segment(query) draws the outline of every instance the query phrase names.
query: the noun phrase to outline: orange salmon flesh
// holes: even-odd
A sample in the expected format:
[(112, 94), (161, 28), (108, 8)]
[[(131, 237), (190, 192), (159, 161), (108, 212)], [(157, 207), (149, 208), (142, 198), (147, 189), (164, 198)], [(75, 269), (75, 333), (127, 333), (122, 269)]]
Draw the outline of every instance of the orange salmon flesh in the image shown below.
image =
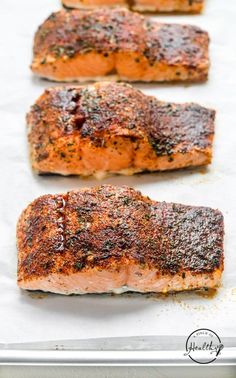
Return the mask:
[(141, 81), (149, 82), (154, 81), (192, 81), (197, 82), (206, 80), (208, 76), (209, 62), (208, 50), (209, 40), (208, 33), (197, 27), (191, 25), (169, 24), (159, 23), (123, 8), (114, 9), (104, 8), (93, 10), (82, 11), (78, 10), (62, 10), (53, 14), (39, 27), (34, 39), (33, 59), (31, 67), (33, 72), (37, 75), (54, 81), (77, 81), (100, 80), (107, 77), (112, 80)]
[(191, 0), (193, 1), (185, 0), (135, 0), (133, 1), (125, 0), (67, 0), (62, 0), (63, 5), (69, 8), (90, 9), (102, 6), (113, 7), (118, 7), (120, 6), (129, 8), (131, 10), (142, 12), (146, 11), (155, 12), (160, 12), (167, 13), (172, 12), (195, 13), (199, 13), (203, 10), (204, 0)]
[(19, 219), (17, 227), (18, 262), (18, 284), (20, 288), (31, 290), (40, 290), (63, 294), (107, 293), (111, 292), (118, 293), (129, 290), (141, 292), (167, 292), (205, 288), (215, 288), (220, 284), (223, 267), (223, 238), (224, 234), (223, 217), (220, 211), (205, 207), (198, 207), (153, 201), (131, 188), (106, 185), (98, 187), (69, 192), (63, 195), (45, 195), (35, 200), (24, 210)]
[(127, 84), (107, 83), (99, 83), (84, 87), (63, 87), (47, 89), (32, 107), (27, 116), (28, 134), (32, 167), (37, 173), (55, 173), (65, 175), (74, 174), (84, 176), (94, 175), (99, 178), (116, 173), (128, 175), (144, 171), (161, 171), (210, 164), (212, 156), (212, 145), (214, 133), (214, 123), (215, 115), (214, 111), (193, 103), (181, 104), (162, 102), (153, 97), (147, 96)]

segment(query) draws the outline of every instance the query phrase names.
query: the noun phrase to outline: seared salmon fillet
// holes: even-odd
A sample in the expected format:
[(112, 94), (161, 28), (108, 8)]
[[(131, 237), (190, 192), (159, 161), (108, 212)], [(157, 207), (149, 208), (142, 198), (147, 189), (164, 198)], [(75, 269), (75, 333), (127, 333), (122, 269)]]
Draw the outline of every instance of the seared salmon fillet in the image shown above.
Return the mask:
[(77, 174), (84, 176), (94, 175), (98, 178), (114, 173), (131, 175), (138, 172), (149, 171), (167, 170), (193, 166), (206, 165), (211, 162), (215, 112), (194, 103), (181, 104), (167, 103), (146, 95), (127, 84), (111, 83), (98, 83), (84, 87), (63, 87), (47, 89), (32, 107), (27, 116), (28, 136), (32, 166), (37, 173), (55, 173), (65, 175)]
[(105, 185), (100, 187), (88, 188), (57, 195), (45, 195), (32, 202), (23, 212), (19, 219), (17, 229), (18, 261), (18, 286), (24, 289), (48, 291), (63, 294), (77, 294), (132, 291), (145, 292), (166, 292), (207, 288), (219, 286), (223, 269), (223, 217), (220, 211), (205, 207), (195, 207), (178, 204), (153, 201), (131, 188)]
[(203, 10), (204, 0), (131, 0), (133, 1), (127, 0), (62, 0), (63, 5), (69, 8), (73, 8), (88, 9), (103, 6), (111, 7), (115, 7), (119, 6), (126, 7), (132, 10), (143, 12), (143, 11), (160, 12), (174, 12), (195, 13), (199, 13)]
[(100, 9), (83, 11), (77, 10), (62, 10), (51, 15), (39, 28), (35, 36), (33, 54), (32, 71), (39, 76), (56, 81), (75, 81), (98, 80), (107, 76), (113, 79), (119, 79), (129, 81), (203, 81), (207, 79), (209, 65), (208, 48), (209, 40), (208, 33), (195, 26), (186, 25), (158, 23), (126, 9), (118, 8), (114, 9), (102, 8)]

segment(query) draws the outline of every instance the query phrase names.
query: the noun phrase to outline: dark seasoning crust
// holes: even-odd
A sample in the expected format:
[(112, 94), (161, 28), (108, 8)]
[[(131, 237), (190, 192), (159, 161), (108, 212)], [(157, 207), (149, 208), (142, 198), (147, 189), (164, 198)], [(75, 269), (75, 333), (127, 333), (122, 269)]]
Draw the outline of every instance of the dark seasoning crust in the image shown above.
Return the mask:
[[(132, 261), (144, 268), (156, 268), (158, 274), (182, 274), (183, 279), (186, 272), (190, 271), (194, 274), (213, 271), (223, 266), (223, 218), (220, 212), (209, 208), (185, 206), (177, 204), (157, 203), (130, 188), (114, 188), (109, 185), (84, 191), (70, 192), (65, 195), (48, 195), (35, 200), (23, 214), (18, 224), (19, 272), (19, 279), (31, 279), (55, 273), (71, 274), (91, 268), (106, 269), (118, 269), (122, 262)], [(88, 138), (96, 145), (106, 147), (104, 135), (113, 133), (131, 138), (135, 143), (146, 137), (158, 156), (167, 155), (171, 157), (177, 146), (183, 154), (193, 147), (203, 149), (211, 145), (208, 137), (214, 134), (214, 112), (193, 104), (182, 105), (163, 103), (134, 90), (128, 85), (111, 85), (108, 90), (104, 87), (97, 90), (78, 87), (47, 90), (47, 98), (33, 106), (27, 119), (32, 129), (28, 138), (37, 151), (39, 161), (47, 158), (47, 144), (51, 145), (60, 137), (71, 135), (78, 135), (82, 138)], [(92, 12), (62, 11), (51, 15), (44, 25), (40, 27), (35, 39), (34, 54), (42, 57), (40, 64), (46, 64), (48, 53), (58, 59), (62, 57), (72, 58), (77, 54), (85, 54), (92, 51), (108, 56), (113, 52), (124, 51), (135, 51), (144, 55), (152, 66), (156, 61), (167, 62), (171, 65), (184, 64), (194, 70), (198, 65), (199, 60), (207, 58), (206, 54), (208, 42), (208, 34), (195, 27), (175, 25), (158, 25), (138, 15), (119, 10), (108, 12), (103, 10)], [(59, 151), (61, 159), (68, 159), (69, 155)], [(67, 149), (73, 153), (74, 145)], [(67, 19), (65, 24), (64, 13)]]
[[(56, 58), (63, 56), (73, 57), (76, 53), (85, 54), (94, 50), (99, 53), (105, 52), (106, 53), (118, 51), (123, 45), (136, 50), (143, 45), (142, 36), (134, 32), (140, 33), (143, 29), (140, 20), (144, 20), (143, 17), (123, 10), (109, 10), (104, 8), (99, 10), (81, 12), (77, 10), (63, 10), (53, 13), (49, 17), (39, 28), (35, 36), (34, 53), (35, 55), (43, 53), (48, 54), (49, 52)], [(125, 32), (121, 29), (124, 24), (127, 29)]]
[[(215, 112), (195, 104), (177, 104), (163, 103), (152, 97), (146, 96), (139, 91), (126, 84), (109, 83), (105, 85), (84, 88), (80, 87), (54, 88), (46, 90), (46, 95), (35, 104), (26, 118), (30, 126), (29, 141), (36, 152), (37, 162), (48, 158), (47, 147), (56, 144), (57, 138), (78, 136), (83, 139), (87, 138), (96, 146), (106, 148), (106, 141), (109, 140), (109, 135), (117, 135), (130, 138), (136, 145), (136, 151), (139, 147), (139, 142), (146, 138), (158, 156), (168, 155), (170, 159), (176, 151), (183, 153), (190, 151), (194, 148), (201, 150), (211, 146), (214, 132), (214, 124)], [(70, 141), (67, 146), (67, 151), (56, 151), (60, 159), (71, 159), (77, 146)]]
[(208, 138), (214, 134), (214, 129), (215, 111), (204, 108), (196, 104), (176, 104), (157, 102), (157, 99), (151, 99), (151, 119), (149, 131), (149, 139), (152, 146), (158, 156), (168, 155), (171, 156), (175, 150), (175, 147), (178, 146), (178, 152), (185, 153), (189, 151), (194, 147), (200, 149), (204, 149), (211, 146), (211, 140)]
[(35, 200), (23, 213), (18, 223), (17, 235), (19, 254), (18, 276), (19, 280), (45, 276), (55, 273), (71, 274), (91, 268), (119, 270), (120, 265), (130, 261), (137, 263), (140, 267), (157, 269), (157, 274), (182, 274), (182, 278), (189, 270), (192, 274), (203, 273), (210, 273), (219, 268), (223, 268), (223, 216), (219, 211), (204, 207), (193, 207), (170, 203), (160, 203), (152, 201), (133, 189), (125, 187), (117, 188), (107, 185), (96, 188), (69, 192), (65, 195), (47, 195)]
[(199, 62), (208, 61), (208, 48), (209, 38), (206, 32), (197, 27), (188, 25), (168, 24), (157, 23), (138, 14), (130, 12), (125, 9), (109, 9), (103, 8), (90, 11), (64, 10), (54, 13), (40, 26), (35, 36), (34, 51), (35, 57), (41, 57), (40, 64), (48, 63), (47, 56), (50, 55), (57, 59), (62, 57), (71, 58), (79, 54), (85, 54), (92, 51), (102, 54), (106, 57), (115, 52), (136, 52), (148, 59), (150, 66), (154, 65), (155, 62), (162, 62), (170, 65), (182, 64), (191, 69), (195, 70), (199, 67)]

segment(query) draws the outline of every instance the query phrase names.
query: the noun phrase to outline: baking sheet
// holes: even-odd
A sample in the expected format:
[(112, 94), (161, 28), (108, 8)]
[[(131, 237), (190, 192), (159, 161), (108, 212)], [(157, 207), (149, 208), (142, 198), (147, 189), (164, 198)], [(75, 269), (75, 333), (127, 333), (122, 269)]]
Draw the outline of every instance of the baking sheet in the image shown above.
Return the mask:
[(218, 333), (220, 337), (236, 336), (235, 320), (236, 316), (236, 194), (236, 169), (235, 158), (236, 136), (235, 112), (236, 86), (236, 61), (235, 46), (236, 24), (236, 0), (227, 0), (227, 5), (221, 0), (206, 0), (207, 4), (204, 14), (200, 16), (158, 16), (161, 21), (196, 24), (209, 31), (211, 38), (211, 56), (212, 64), (209, 81), (205, 84), (187, 85), (141, 84), (136, 86), (145, 92), (166, 100), (179, 102), (192, 101), (217, 109), (217, 117), (213, 164), (207, 169), (186, 170), (175, 172), (139, 175), (132, 177), (112, 177), (105, 179), (103, 183), (132, 186), (154, 199), (194, 205), (205, 205), (222, 210), (225, 217), (225, 268), (222, 287), (214, 298), (205, 298), (193, 293), (184, 293), (165, 297), (126, 294), (121, 296), (95, 295), (65, 297), (51, 294), (41, 295), (20, 291), (16, 284), (16, 264), (15, 227), (17, 218), (24, 207), (37, 196), (47, 193), (56, 193), (87, 186), (98, 185), (97, 180), (66, 177), (39, 177), (33, 174), (29, 166), (25, 127), (25, 113), (44, 88), (53, 84), (33, 77), (29, 68), (33, 35), (38, 25), (53, 11), (60, 7), (58, 0), (20, 0), (0, 0), (0, 71), (1, 75), (0, 98), (1, 193), (0, 198), (1, 219), (0, 230), (0, 343), (9, 343), (72, 339), (83, 339), (101, 337), (158, 335), (187, 335), (196, 329), (202, 327), (209, 328)]

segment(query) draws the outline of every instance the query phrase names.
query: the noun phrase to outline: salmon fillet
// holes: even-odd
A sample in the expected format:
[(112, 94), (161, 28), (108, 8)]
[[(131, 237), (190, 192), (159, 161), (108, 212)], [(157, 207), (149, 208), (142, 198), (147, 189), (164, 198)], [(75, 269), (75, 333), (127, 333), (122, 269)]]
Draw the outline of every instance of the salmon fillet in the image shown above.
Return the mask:
[(19, 219), (17, 229), (18, 259), (18, 284), (21, 289), (40, 290), (64, 294), (77, 294), (132, 291), (145, 292), (166, 292), (207, 288), (219, 286), (223, 269), (223, 217), (220, 211), (205, 207), (195, 207), (178, 204), (153, 201), (131, 188), (105, 185), (98, 187), (84, 189), (56, 195), (45, 195), (32, 202), (23, 212)]
[(111, 79), (119, 79), (129, 81), (203, 81), (207, 79), (209, 65), (208, 48), (209, 40), (208, 33), (195, 26), (186, 25), (158, 23), (126, 9), (118, 8), (114, 9), (102, 8), (100, 9), (83, 11), (75, 10), (62, 10), (53, 14), (41, 25), (36, 33), (34, 41), (34, 54), (31, 68), (34, 73), (45, 78), (57, 81), (75, 81), (98, 80), (107, 76)]
[(113, 173), (130, 175), (141, 171), (161, 171), (192, 166), (206, 165), (211, 162), (215, 112), (193, 103), (183, 104), (166, 103), (146, 95), (127, 84), (117, 83), (98, 83), (85, 87), (64, 87), (47, 89), (32, 107), (27, 116), (28, 134), (32, 167), (38, 173), (55, 173), (65, 175), (77, 174), (84, 176), (95, 175), (98, 179)]
[(199, 13), (203, 10), (204, 0), (131, 0), (69, 0), (62, 0), (62, 4), (67, 7), (72, 8), (88, 9), (102, 6), (115, 7), (120, 6), (130, 8), (128, 9), (138, 11), (165, 12), (178, 12), (195, 13)]

